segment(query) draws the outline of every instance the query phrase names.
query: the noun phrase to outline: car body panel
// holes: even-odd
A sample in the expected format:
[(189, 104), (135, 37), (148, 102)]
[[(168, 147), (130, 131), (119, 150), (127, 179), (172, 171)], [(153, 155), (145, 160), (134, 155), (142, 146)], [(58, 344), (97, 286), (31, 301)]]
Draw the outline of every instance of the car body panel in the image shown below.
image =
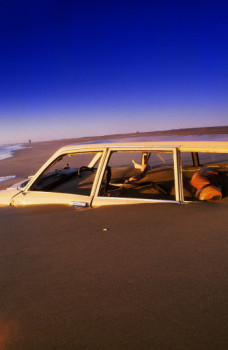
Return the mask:
[(0, 206), (7, 206), (11, 205), (11, 203), (14, 197), (15, 196), (20, 193), (20, 191), (16, 189), (8, 190), (9, 189), (0, 191)]
[(30, 205), (43, 204), (43, 205), (48, 204), (64, 204), (71, 205), (71, 203), (76, 202), (86, 203), (88, 207), (89, 206), (91, 201), (91, 198), (86, 196), (82, 196), (70, 194), (56, 193), (51, 193), (35, 191), (29, 191), (25, 192), (20, 193), (12, 199), (11, 204), (11, 205), (18, 206)]

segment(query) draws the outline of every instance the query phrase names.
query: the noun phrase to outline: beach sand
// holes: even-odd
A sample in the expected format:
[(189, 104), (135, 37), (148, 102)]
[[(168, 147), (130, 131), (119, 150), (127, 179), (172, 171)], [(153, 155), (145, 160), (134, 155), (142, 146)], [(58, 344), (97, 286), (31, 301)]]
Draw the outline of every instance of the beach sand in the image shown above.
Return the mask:
[[(227, 320), (228, 298), (228, 283), (227, 276), (228, 268), (227, 201), (214, 203), (195, 203), (186, 205), (166, 204), (154, 204), (108, 207), (80, 210), (63, 206), (40, 206), (20, 208), (8, 207), (0, 208), (0, 279), (1, 283), (0, 304), (0, 350), (63, 349), (93, 350), (152, 349), (228, 349), (228, 324)], [(72, 142), (68, 140), (40, 143), (32, 143), (31, 148), (17, 151), (14, 157), (1, 161), (1, 176), (14, 174), (21, 178), (34, 174), (47, 158), (61, 146)], [(6, 182), (2, 182), (0, 188), (6, 188)]]
[(61, 147), (70, 144), (76, 140), (56, 140), (58, 141), (35, 142), (31, 144), (24, 144), (25, 149), (15, 151), (13, 157), (5, 159), (0, 161), (0, 176), (16, 175), (16, 179), (7, 180), (7, 181), (0, 182), (0, 190), (5, 188), (10, 185), (18, 181), (36, 173), (37, 171), (51, 155)]

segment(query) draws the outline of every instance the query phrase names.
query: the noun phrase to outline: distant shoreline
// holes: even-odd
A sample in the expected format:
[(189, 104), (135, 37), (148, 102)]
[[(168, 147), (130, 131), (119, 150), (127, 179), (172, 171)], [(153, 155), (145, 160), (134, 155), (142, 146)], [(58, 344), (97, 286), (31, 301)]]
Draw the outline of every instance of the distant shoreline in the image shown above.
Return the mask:
[(137, 131), (129, 133), (117, 134), (112, 134), (93, 136), (94, 135), (78, 137), (61, 138), (57, 139), (34, 141), (32, 139), (30, 144), (29, 140), (26, 142), (20, 141), (22, 142), (12, 142), (8, 143), (0, 144), (0, 147), (4, 147), (16, 145), (16, 146), (21, 145), (28, 147), (28, 145), (36, 144), (41, 143), (46, 143), (59, 144), (59, 142), (64, 144), (68, 144), (77, 142), (81, 143), (82, 142), (89, 142), (103, 140), (111, 140), (129, 138), (149, 137), (176, 136), (191, 136), (199, 135), (197, 136), (208, 135), (228, 135), (228, 126), (219, 126), (215, 127), (209, 127), (191, 128), (173, 129), (157, 131), (143, 131), (141, 132)]
[[(176, 136), (181, 135), (179, 136), (198, 135), (211, 135), (228, 134), (228, 126), (220, 126), (218, 127), (207, 127), (195, 128), (177, 129), (173, 129), (160, 131), (156, 131), (138, 132), (138, 131), (131, 133), (115, 134), (111, 134), (96, 136), (88, 136), (71, 138), (57, 139), (42, 141), (35, 141), (35, 143), (45, 142), (58, 143), (61, 141), (68, 144), (74, 142), (88, 142), (102, 140), (111, 139), (134, 138), (140, 137), (157, 136)], [(25, 144), (24, 142), (20, 144)]]

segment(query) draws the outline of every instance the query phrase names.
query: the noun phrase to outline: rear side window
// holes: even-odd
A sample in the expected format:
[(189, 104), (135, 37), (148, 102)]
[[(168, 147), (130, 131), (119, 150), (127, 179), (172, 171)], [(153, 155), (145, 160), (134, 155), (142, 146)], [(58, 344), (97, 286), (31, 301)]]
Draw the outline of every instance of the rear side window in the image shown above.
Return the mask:
[[(193, 154), (190, 152), (181, 152), (182, 173), (184, 198), (186, 200), (190, 200), (192, 201), (197, 200), (197, 190), (192, 184), (192, 180), (195, 174), (202, 171), (207, 168), (213, 170), (218, 173), (218, 177), (221, 183), (222, 197), (226, 197), (228, 193), (228, 153), (212, 153), (214, 152), (207, 153), (201, 152)], [(209, 186), (206, 181), (203, 186)], [(193, 162), (195, 157), (195, 163)]]

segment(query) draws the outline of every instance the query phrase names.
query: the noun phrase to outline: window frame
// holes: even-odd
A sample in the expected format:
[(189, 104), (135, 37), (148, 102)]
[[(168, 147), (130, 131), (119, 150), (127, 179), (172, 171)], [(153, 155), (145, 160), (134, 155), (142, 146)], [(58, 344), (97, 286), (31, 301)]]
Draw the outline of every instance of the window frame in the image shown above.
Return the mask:
[[(90, 206), (94, 195), (103, 165), (104, 160), (106, 155), (106, 150), (103, 148), (80, 148), (80, 145), (79, 148), (75, 150), (65, 150), (62, 152), (57, 152), (50, 158), (44, 164), (31, 179), (22, 192), (18, 194), (15, 198), (15, 204), (24, 204), (22, 205), (31, 204), (67, 204), (76, 205), (77, 203), (80, 205)], [(66, 193), (60, 192), (48, 191), (30, 190), (34, 183), (50, 168), (56, 163), (59, 158), (69, 155), (75, 156), (78, 154), (87, 154), (92, 153), (96, 154), (101, 153), (101, 157), (99, 159), (99, 164), (95, 176), (91, 190), (90, 195), (85, 195)], [(90, 163), (91, 165), (92, 159)]]
[[(145, 203), (176, 203), (180, 204), (183, 200), (183, 188), (181, 168), (181, 163), (180, 152), (177, 146), (163, 146), (147, 146), (149, 147), (141, 146), (115, 146), (107, 148), (107, 152), (100, 176), (98, 181), (93, 200), (92, 205), (94, 206), (105, 205), (122, 204)], [(150, 152), (148, 151), (154, 152), (152, 151), (168, 152), (172, 154), (173, 158), (174, 177), (175, 195), (175, 199), (171, 200), (161, 199), (153, 199), (137, 198), (115, 197), (107, 197), (98, 195), (101, 187), (104, 174), (110, 158), (112, 152), (141, 152), (145, 151)]]

